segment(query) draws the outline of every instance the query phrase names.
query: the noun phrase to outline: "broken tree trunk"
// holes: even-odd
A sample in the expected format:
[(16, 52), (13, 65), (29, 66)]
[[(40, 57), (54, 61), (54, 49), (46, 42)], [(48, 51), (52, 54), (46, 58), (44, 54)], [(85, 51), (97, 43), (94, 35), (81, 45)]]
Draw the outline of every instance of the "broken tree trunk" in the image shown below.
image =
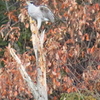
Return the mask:
[(47, 91), (46, 75), (46, 67), (45, 52), (43, 47), (44, 39), (44, 35), (45, 31), (43, 31), (40, 33), (39, 34), (39, 30), (38, 30), (35, 22), (33, 23), (32, 24), (32, 20), (30, 17), (30, 27), (32, 34), (32, 39), (33, 47), (35, 54), (36, 60), (37, 74), (37, 87), (39, 95), (39, 96), (38, 100), (48, 100)]
[(35, 54), (36, 60), (37, 76), (37, 82), (35, 83), (33, 82), (28, 74), (25, 69), (27, 65), (23, 65), (23, 64), (20, 59), (16, 54), (13, 48), (12, 49), (10, 45), (9, 44), (8, 48), (10, 52), (10, 53), (12, 56), (16, 61), (19, 66), (19, 70), (24, 80), (25, 80), (33, 95), (35, 100), (48, 100), (47, 90), (46, 75), (46, 67), (45, 52), (43, 47), (44, 39), (44, 35), (45, 31), (44, 31), (40, 33), (39, 32), (38, 30), (35, 22), (32, 22), (32, 20), (30, 17), (30, 27), (32, 34), (32, 41), (33, 47)]

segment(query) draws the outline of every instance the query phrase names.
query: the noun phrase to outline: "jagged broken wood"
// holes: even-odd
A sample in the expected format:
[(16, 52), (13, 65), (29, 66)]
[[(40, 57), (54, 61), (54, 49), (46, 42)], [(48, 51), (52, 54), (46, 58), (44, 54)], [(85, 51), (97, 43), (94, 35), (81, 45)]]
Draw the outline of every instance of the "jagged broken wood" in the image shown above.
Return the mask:
[(37, 96), (35, 97), (33, 97), (37, 100), (37, 98), (35, 98), (38, 97), (37, 87), (34, 82), (33, 82), (28, 74), (25, 69), (26, 67), (26, 65), (23, 65), (20, 59), (16, 54), (13, 48), (12, 49), (9, 43), (8, 49), (10, 52), (10, 53), (15, 60), (19, 66), (19, 70), (24, 80), (27, 82), (28, 86), (30, 89), (33, 95), (35, 95)]
[(36, 61), (37, 73), (37, 86), (39, 93), (41, 96), (41, 98), (37, 100), (48, 100), (47, 91), (46, 75), (46, 67), (45, 52), (43, 46), (44, 41), (44, 37), (45, 31), (42, 31), (40, 34), (39, 31), (35, 22), (32, 23), (32, 19), (30, 17), (30, 27), (32, 34), (32, 40), (33, 48), (35, 52)]
[(36, 100), (48, 100), (47, 90), (46, 75), (46, 65), (45, 54), (43, 46), (44, 40), (44, 35), (45, 31), (42, 31), (39, 35), (39, 31), (38, 30), (35, 22), (32, 22), (32, 20), (30, 17), (30, 27), (32, 34), (32, 41), (33, 47), (35, 54), (36, 60), (37, 76), (37, 82), (35, 83), (33, 82), (28, 74), (25, 69), (26, 67), (27, 66), (23, 65), (20, 59), (16, 54), (13, 48), (12, 49), (10, 45), (9, 44), (8, 48), (10, 52), (10, 53), (12, 56), (16, 61), (19, 66), (19, 70), (24, 80), (27, 82), (28, 86), (30, 89), (35, 99)]

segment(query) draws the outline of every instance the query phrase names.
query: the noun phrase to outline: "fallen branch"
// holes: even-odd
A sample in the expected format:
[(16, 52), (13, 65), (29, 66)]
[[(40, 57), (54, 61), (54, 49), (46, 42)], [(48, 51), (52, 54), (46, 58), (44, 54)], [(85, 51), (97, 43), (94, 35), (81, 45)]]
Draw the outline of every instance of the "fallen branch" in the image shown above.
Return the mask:
[(37, 87), (33, 81), (32, 81), (30, 77), (27, 73), (25, 69), (26, 67), (27, 66), (23, 65), (20, 59), (15, 53), (14, 49), (12, 48), (11, 47), (9, 43), (8, 49), (10, 52), (10, 53), (15, 60), (19, 66), (19, 70), (24, 80), (27, 82), (28, 86), (30, 89), (33, 95), (35, 95), (36, 97), (34, 97), (36, 100), (38, 99), (36, 98), (37, 97), (38, 97)]

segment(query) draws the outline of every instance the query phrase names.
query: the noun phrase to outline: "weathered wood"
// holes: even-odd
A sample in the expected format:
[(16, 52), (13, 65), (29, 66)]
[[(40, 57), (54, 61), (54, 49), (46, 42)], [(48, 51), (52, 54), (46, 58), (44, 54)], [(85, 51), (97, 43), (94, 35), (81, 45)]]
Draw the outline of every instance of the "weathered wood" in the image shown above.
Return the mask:
[(45, 52), (43, 47), (44, 39), (44, 35), (45, 31), (41, 31), (43, 32), (39, 33), (37, 26), (35, 22), (32, 22), (32, 20), (30, 17), (30, 27), (32, 34), (32, 39), (33, 47), (35, 54), (36, 60), (37, 74), (37, 89), (39, 90), (37, 90), (39, 94), (39, 96), (37, 100), (48, 100), (47, 91), (46, 75), (46, 65), (45, 56)]
[(45, 31), (44, 31), (39, 34), (39, 32), (37, 28), (36, 23), (32, 21), (31, 17), (30, 20), (30, 27), (32, 34), (32, 41), (33, 47), (35, 54), (36, 60), (37, 76), (37, 82), (35, 83), (33, 82), (28, 74), (25, 69), (27, 65), (23, 65), (23, 64), (20, 59), (16, 54), (13, 48), (11, 48), (10, 44), (8, 47), (8, 51), (9, 49), (10, 53), (12, 56), (16, 61), (19, 66), (19, 70), (23, 78), (27, 84), (31, 91), (33, 95), (35, 100), (48, 100), (47, 90), (46, 75), (46, 66), (45, 55), (45, 51), (42, 49), (44, 49), (43, 47), (44, 39), (44, 35)]

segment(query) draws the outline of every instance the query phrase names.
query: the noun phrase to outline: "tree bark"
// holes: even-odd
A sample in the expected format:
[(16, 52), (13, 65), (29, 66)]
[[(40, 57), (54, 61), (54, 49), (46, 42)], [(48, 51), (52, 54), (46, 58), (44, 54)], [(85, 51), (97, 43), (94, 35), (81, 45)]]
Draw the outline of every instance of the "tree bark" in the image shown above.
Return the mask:
[(12, 56), (16, 61), (19, 66), (20, 67), (18, 67), (21, 74), (24, 80), (25, 80), (33, 95), (35, 100), (48, 100), (47, 90), (46, 75), (46, 67), (45, 52), (43, 47), (44, 39), (44, 35), (45, 31), (42, 31), (39, 35), (39, 31), (38, 30), (35, 21), (33, 24), (31, 17), (30, 20), (30, 27), (32, 34), (32, 39), (33, 47), (35, 54), (36, 60), (37, 76), (37, 82), (35, 83), (33, 82), (28, 74), (25, 69), (27, 65), (23, 65), (20, 59), (16, 54), (13, 48), (11, 48), (10, 44), (8, 47), (8, 51), (9, 49), (10, 53)]
[(44, 37), (45, 31), (42, 31), (40, 34), (39, 31), (35, 22), (33, 23), (32, 24), (32, 20), (30, 17), (30, 27), (32, 34), (32, 39), (33, 47), (35, 54), (36, 60), (37, 74), (37, 87), (39, 95), (38, 99), (36, 100), (48, 100), (47, 90), (46, 75), (46, 67), (45, 52), (43, 46), (44, 41)]

